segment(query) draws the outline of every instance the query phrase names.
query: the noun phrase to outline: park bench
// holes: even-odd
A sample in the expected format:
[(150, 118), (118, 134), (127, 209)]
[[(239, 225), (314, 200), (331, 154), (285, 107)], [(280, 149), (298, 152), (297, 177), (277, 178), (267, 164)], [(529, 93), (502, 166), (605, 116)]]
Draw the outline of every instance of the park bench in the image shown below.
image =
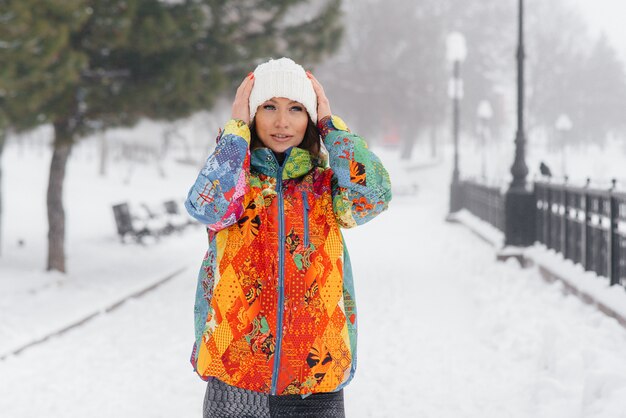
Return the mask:
[(178, 201), (172, 200), (168, 200), (163, 203), (164, 208), (167, 215), (168, 221), (175, 231), (179, 231), (195, 223), (187, 216), (180, 213)]
[(136, 221), (138, 219), (132, 215), (128, 203), (120, 203), (122, 204), (113, 205), (113, 211), (118, 234), (122, 242), (124, 243), (127, 236), (132, 237), (137, 242), (143, 244), (143, 238), (154, 234), (151, 232), (146, 225), (138, 225)]
[(118, 234), (123, 243), (128, 235), (133, 238), (138, 242), (143, 244), (143, 238), (147, 236), (151, 236), (158, 240), (161, 236), (184, 230), (189, 225), (195, 224), (189, 218), (181, 214), (178, 203), (174, 200), (164, 201), (162, 207), (158, 208), (153, 208), (146, 203), (142, 203), (132, 211), (130, 206), (127, 202), (112, 206), (115, 218)]

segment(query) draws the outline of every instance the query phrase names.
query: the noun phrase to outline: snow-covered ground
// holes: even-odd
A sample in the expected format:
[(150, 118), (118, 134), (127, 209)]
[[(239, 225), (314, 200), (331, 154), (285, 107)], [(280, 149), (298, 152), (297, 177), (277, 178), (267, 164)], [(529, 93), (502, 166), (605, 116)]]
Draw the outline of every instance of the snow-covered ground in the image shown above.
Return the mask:
[(108, 306), (124, 295), (189, 265), (197, 256), (193, 251), (202, 252), (202, 242), (192, 237), (202, 236), (202, 227), (190, 227), (184, 237), (166, 236), (158, 244), (136, 245), (122, 245), (117, 235), (112, 209), (113, 204), (128, 202), (138, 209), (144, 201), (156, 210), (161, 209), (164, 201), (174, 199), (182, 206), (188, 185), (195, 179), (197, 167), (165, 163), (166, 178), (160, 177), (155, 166), (135, 161), (113, 160), (109, 163), (109, 174), (105, 177), (98, 176), (99, 166), (95, 144), (88, 141), (76, 147), (68, 164), (64, 195), (67, 222), (66, 231), (67, 274), (43, 274), (47, 255), (46, 189), (51, 154), (47, 148), (28, 137), (25, 144), (9, 143), (3, 157), (4, 208), (2, 231), (2, 256), (0, 260), (0, 357), (34, 339), (43, 337), (53, 329), (59, 329), (76, 320)]
[[(347, 417), (469, 417), (626, 418), (626, 332), (618, 323), (572, 297), (563, 296), (559, 284), (546, 284), (534, 269), (521, 270), (514, 261), (497, 264), (493, 248), (461, 225), (445, 223), (450, 168), (446, 163), (404, 173), (391, 152), (380, 152), (394, 177), (407, 176), (419, 186), (417, 195), (395, 196), (389, 211), (367, 225), (345, 232), (353, 262), (360, 325), (357, 377), (346, 390)], [(192, 371), (188, 362), (193, 336), (193, 305), (196, 273), (207, 241), (201, 227), (144, 246), (120, 244), (116, 236), (110, 205), (122, 201), (157, 203), (173, 198), (181, 201), (196, 174), (196, 167), (166, 163), (167, 178), (159, 178), (153, 165), (134, 165), (130, 182), (126, 183), (130, 167), (117, 160), (106, 178), (98, 178), (95, 152), (77, 150), (71, 158), (65, 192), (68, 217), (68, 275), (44, 274), (45, 248), (45, 184), (50, 156), (48, 151), (34, 152), (9, 144), (3, 157), (5, 197), (4, 242), (0, 268), (0, 353), (62, 327), (184, 267), (184, 271), (154, 290), (131, 300), (66, 332), (0, 361), (0, 417), (200, 417), (204, 384)]]

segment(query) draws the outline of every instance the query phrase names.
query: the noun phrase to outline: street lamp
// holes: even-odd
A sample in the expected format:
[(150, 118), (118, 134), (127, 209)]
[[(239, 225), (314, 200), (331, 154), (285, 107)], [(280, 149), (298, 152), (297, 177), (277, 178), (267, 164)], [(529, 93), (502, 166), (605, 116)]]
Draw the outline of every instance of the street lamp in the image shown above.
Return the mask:
[(458, 164), (459, 160), (459, 148), (460, 101), (463, 97), (463, 84), (460, 75), (460, 69), (461, 63), (465, 60), (467, 53), (466, 45), (464, 36), (457, 32), (451, 32), (447, 38), (447, 59), (453, 66), (452, 77), (449, 84), (448, 92), (449, 96), (452, 100), (453, 110), (453, 123), (452, 130), (454, 145), (454, 165), (450, 190), (450, 205), (449, 212), (452, 213), (459, 211), (463, 205), (460, 197), (459, 182), (460, 177)]
[(517, 73), (517, 129), (515, 141), (515, 156), (511, 171), (513, 179), (505, 195), (505, 245), (515, 247), (526, 247), (532, 245), (535, 239), (536, 205), (532, 191), (528, 190), (526, 186), (526, 178), (528, 174), (528, 168), (525, 161), (525, 152), (526, 140), (524, 130), (524, 61), (525, 57), (523, 21), (524, 13), (524, 0), (519, 0), (518, 21)]
[(563, 113), (557, 119), (555, 125), (556, 129), (559, 133), (559, 142), (561, 146), (561, 168), (564, 179), (567, 175), (566, 164), (566, 145), (567, 133), (572, 129), (573, 125), (570, 119), (567, 114)]
[(481, 143), (481, 155), (482, 159), (481, 164), (481, 174), (483, 181), (486, 181), (486, 136), (488, 132), (489, 122), (493, 115), (493, 111), (489, 101), (483, 99), (479, 104), (477, 111), (477, 114), (479, 122), (479, 131)]

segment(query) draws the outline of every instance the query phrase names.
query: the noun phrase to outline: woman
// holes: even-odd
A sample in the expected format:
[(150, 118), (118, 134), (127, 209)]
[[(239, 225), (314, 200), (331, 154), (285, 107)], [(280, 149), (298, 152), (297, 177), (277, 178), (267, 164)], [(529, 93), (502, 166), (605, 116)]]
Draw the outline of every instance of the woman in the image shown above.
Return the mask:
[[(391, 197), (389, 178), (379, 159), (369, 151), (363, 139), (351, 133), (341, 119), (331, 114), (329, 102), (322, 87), (312, 74), (286, 57), (259, 65), (239, 86), (232, 108), (232, 118), (221, 131), (215, 151), (210, 156), (190, 191), (185, 205), (189, 213), (207, 226), (209, 246), (200, 271), (195, 306), (195, 341), (191, 361), (197, 373), (208, 382), (204, 408), (204, 417), (344, 417), (342, 388), (352, 379), (356, 365), (356, 312), (350, 262), (339, 227), (349, 228), (367, 222), (386, 209)], [(328, 153), (328, 161), (321, 144), (322, 140)]]

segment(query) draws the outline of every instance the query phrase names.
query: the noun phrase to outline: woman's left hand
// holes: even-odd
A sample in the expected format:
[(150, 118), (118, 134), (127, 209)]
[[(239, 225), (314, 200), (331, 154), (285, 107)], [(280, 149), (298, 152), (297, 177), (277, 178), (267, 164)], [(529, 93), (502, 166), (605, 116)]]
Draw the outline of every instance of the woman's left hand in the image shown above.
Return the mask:
[(326, 96), (323, 88), (319, 82), (312, 74), (309, 70), (305, 72), (311, 81), (315, 92), (317, 96), (317, 112), (318, 122), (324, 118), (324, 117), (332, 115), (328, 98)]

